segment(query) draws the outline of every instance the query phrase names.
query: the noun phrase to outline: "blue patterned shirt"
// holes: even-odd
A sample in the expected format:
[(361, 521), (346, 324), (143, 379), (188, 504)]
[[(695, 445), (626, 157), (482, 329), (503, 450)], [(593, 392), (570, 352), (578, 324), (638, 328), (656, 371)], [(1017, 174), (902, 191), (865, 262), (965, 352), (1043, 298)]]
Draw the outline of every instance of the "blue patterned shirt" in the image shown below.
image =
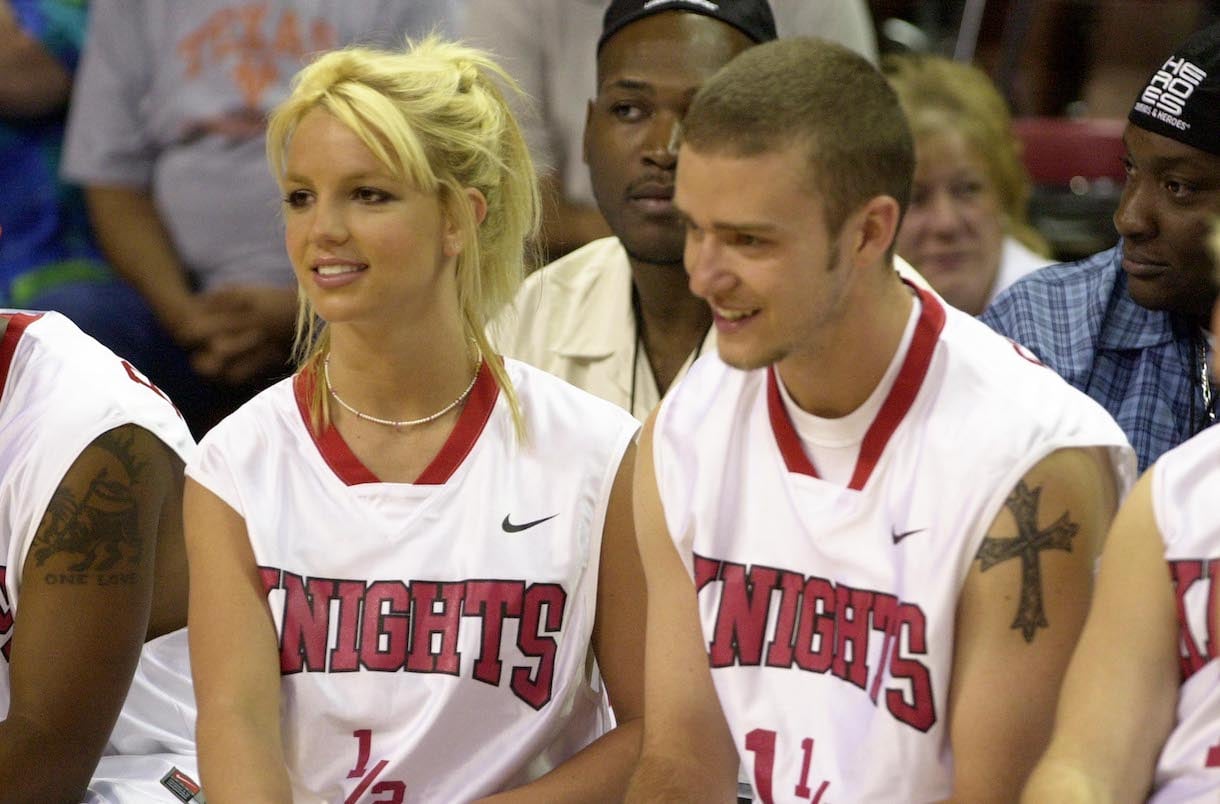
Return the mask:
[(1121, 427), (1137, 452), (1140, 472), (1150, 465), (1164, 452), (1188, 439), (1212, 422), (1204, 405), (1201, 356), (1206, 356), (1206, 337), (1197, 324), (1186, 322), (1166, 312), (1144, 309), (1127, 293), (1127, 277), (1121, 266), (1121, 245), (1073, 263), (1051, 266), (1030, 274), (1002, 293), (980, 318), (993, 329), (1030, 349), (1047, 365), (1106, 408)]

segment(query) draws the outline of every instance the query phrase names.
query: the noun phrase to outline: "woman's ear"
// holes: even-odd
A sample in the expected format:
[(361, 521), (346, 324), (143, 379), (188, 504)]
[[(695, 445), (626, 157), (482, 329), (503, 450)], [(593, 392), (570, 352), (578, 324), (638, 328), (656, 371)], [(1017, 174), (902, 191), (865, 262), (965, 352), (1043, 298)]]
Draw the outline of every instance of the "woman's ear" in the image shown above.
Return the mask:
[(476, 226), (481, 224), (487, 216), (487, 201), (484, 195), (478, 190), (472, 187), (466, 187), (464, 191), (471, 204), (471, 208)]
[[(449, 213), (446, 217), (446, 225), (444, 243), (444, 254), (448, 257), (456, 257), (462, 252), (464, 238), (455, 216)], [(484, 195), (477, 189), (467, 186), (463, 191), (468, 203), (475, 228), (481, 224), (487, 216), (487, 201)]]

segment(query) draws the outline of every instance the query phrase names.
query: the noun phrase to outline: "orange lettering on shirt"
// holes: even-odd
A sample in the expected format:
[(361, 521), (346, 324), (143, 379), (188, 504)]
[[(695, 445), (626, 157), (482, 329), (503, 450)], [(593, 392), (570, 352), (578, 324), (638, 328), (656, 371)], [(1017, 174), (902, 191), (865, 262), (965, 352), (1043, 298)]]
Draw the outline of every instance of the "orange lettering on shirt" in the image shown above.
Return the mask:
[(277, 54), (299, 57), (305, 53), (300, 36), (299, 21), (294, 10), (286, 9), (281, 15), (274, 39), (273, 47)]
[(338, 35), (336, 30), (330, 22), (321, 18), (315, 18), (311, 23), (311, 42), (315, 52), (335, 49), (338, 45)]

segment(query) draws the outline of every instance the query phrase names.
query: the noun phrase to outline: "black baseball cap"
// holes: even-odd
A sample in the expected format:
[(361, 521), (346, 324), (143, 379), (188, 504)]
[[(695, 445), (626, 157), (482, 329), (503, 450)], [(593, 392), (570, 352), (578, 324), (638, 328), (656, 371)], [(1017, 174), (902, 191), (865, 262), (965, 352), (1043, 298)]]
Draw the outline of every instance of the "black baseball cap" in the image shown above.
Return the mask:
[(1220, 23), (1216, 23), (1194, 34), (1176, 48), (1173, 54), (1155, 71), (1138, 96), (1128, 117), (1130, 122), (1146, 130), (1213, 154), (1220, 155)]
[(604, 16), (603, 29), (597, 45), (598, 52), (612, 36), (624, 27), (642, 18), (665, 11), (682, 11), (705, 15), (721, 21), (739, 30), (756, 44), (777, 39), (777, 30), (768, 0), (612, 0)]

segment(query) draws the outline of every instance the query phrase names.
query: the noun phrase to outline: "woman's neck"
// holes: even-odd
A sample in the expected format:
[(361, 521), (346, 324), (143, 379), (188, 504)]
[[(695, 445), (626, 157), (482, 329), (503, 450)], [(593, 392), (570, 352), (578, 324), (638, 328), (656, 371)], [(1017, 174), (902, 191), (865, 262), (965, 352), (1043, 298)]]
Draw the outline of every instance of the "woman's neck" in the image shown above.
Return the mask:
[(398, 327), (393, 331), (376, 331), (338, 324), (332, 328), (328, 355), (330, 383), (334, 393), (350, 406), (368, 416), (392, 420), (411, 420), (432, 415), (457, 399), (470, 384), (478, 365), (477, 348), (467, 340), (460, 327)]

